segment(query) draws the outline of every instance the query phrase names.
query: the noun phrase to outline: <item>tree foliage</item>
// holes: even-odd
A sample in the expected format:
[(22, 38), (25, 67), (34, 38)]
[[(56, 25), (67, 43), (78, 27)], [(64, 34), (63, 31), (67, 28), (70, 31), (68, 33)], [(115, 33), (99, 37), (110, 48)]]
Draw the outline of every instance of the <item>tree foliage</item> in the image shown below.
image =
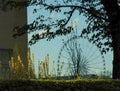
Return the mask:
[[(69, 23), (74, 15), (74, 14), (77, 10), (79, 13), (79, 15), (86, 17), (86, 21), (87, 27), (82, 30), (81, 36), (83, 37), (87, 37), (89, 41), (91, 41), (97, 45), (98, 47), (102, 49), (102, 53), (106, 53), (108, 51), (113, 50), (114, 54), (113, 69), (113, 78), (120, 78), (120, 56), (119, 52), (120, 48), (120, 38), (119, 40), (120, 32), (120, 17), (119, 19), (120, 13), (120, 0), (28, 0), (22, 1), (8, 0), (8, 2), (6, 2), (2, 0), (1, 2), (5, 5), (3, 5), (0, 6), (0, 10), (2, 10), (4, 11), (8, 9), (8, 7), (11, 9), (18, 8), (16, 9), (20, 9), (24, 7), (30, 7), (34, 6), (35, 7), (33, 11), (34, 14), (38, 14), (38, 17), (31, 23), (27, 25), (23, 26), (17, 26), (13, 29), (14, 33), (14, 37), (20, 36), (26, 33), (31, 33), (33, 34), (31, 39), (29, 42), (30, 45), (35, 44), (38, 40), (47, 38), (45, 39), (49, 40), (56, 37), (57, 36), (65, 35), (71, 32), (74, 28), (71, 24), (70, 26)], [(61, 15), (61, 17), (53, 17), (55, 18), (50, 17), (50, 14)], [(33, 33), (37, 31), (45, 31), (41, 33)], [(78, 25), (79, 27), (81, 26), (79, 25)]]
[[(98, 47), (102, 49), (102, 52), (106, 53), (106, 51), (112, 50), (111, 35), (111, 33), (109, 23), (109, 19), (107, 15), (104, 7), (101, 0), (53, 0), (55, 1), (47, 0), (28, 0), (28, 2), (23, 4), (24, 3), (17, 2), (13, 2), (13, 1), (6, 3), (9, 4), (13, 7), (12, 8), (17, 6), (21, 7), (21, 5), (27, 6), (29, 7), (34, 6), (38, 8), (34, 8), (33, 13), (38, 13), (38, 17), (31, 23), (29, 25), (21, 26), (23, 27), (17, 26), (14, 29), (14, 37), (19, 36), (20, 36), (25, 33), (31, 33), (35, 31), (42, 31), (42, 30), (46, 31), (40, 34), (38, 32), (37, 34), (33, 34), (31, 39), (29, 42), (30, 45), (35, 44), (38, 40), (42, 39), (47, 38), (47, 40), (51, 39), (57, 36), (58, 35), (65, 35), (71, 32), (72, 29), (73, 31), (73, 26), (69, 26), (68, 24), (71, 20), (72, 17), (76, 10), (77, 11), (80, 13), (78, 14), (86, 17), (86, 19), (87, 27), (82, 30), (82, 34), (81, 35), (82, 37), (86, 37), (91, 41), (94, 43), (96, 43)], [(48, 12), (48, 14), (52, 14), (53, 13), (58, 14), (62, 14), (62, 17), (53, 19), (54, 18), (49, 17), (46, 13), (39, 14), (40, 11), (41, 13), (43, 9), (44, 10)], [(120, 0), (116, 0), (119, 7), (120, 4)]]

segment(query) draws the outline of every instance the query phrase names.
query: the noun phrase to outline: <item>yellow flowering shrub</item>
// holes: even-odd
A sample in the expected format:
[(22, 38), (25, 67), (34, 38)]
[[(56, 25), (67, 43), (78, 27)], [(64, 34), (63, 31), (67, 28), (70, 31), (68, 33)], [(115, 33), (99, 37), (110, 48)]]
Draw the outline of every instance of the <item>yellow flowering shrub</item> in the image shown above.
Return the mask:
[(13, 58), (12, 56), (10, 62), (9, 60), (9, 65), (11, 73), (11, 78), (16, 79), (29, 79), (27, 78), (31, 79), (35, 78), (34, 69), (34, 65), (33, 67), (34, 63), (33, 65), (34, 58), (34, 54), (32, 57), (32, 60), (30, 54), (30, 49), (29, 47), (27, 56), (28, 64), (28, 68), (27, 70), (23, 63), (23, 60), (22, 60), (18, 50), (18, 46), (16, 45), (13, 50)]

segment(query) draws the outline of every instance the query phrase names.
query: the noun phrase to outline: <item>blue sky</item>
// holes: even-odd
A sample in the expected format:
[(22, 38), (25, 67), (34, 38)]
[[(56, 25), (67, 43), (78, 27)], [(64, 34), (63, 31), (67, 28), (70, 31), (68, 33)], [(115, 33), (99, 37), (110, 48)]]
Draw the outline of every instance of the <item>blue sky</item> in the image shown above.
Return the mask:
[[(51, 68), (53, 59), (56, 63), (57, 65), (58, 55), (59, 54), (61, 47), (62, 49), (63, 44), (62, 42), (63, 38), (65, 40), (67, 40), (69, 35), (65, 36), (59, 36), (54, 39), (53, 39), (50, 41), (46, 41), (46, 39), (41, 40), (35, 44), (31, 46), (30, 45), (31, 51), (31, 52), (35, 54), (35, 68), (37, 73), (38, 69), (38, 61), (43, 61), (45, 57), (45, 56), (48, 52), (50, 59), (50, 65), (49, 63), (50, 69), (53, 69)], [(63, 16), (60, 14), (50, 13), (52, 14), (45, 12), (47, 11), (42, 10), (38, 12), (40, 13), (33, 14), (33, 12), (32, 12), (34, 8), (35, 7), (29, 7), (28, 10), (28, 23), (30, 23), (40, 14), (45, 14), (46, 16), (50, 16), (52, 18), (60, 18)], [(80, 33), (80, 32), (86, 25), (85, 20), (84, 22), (85, 18), (86, 17), (80, 16), (79, 17), (78, 12), (76, 12), (72, 18), (73, 19), (71, 19), (73, 23), (72, 23), (74, 27), (77, 26), (77, 30), (79, 30), (78, 33)], [(112, 58), (113, 60), (112, 52), (110, 52), (105, 55), (106, 69), (111, 71), (112, 69)], [(28, 37), (29, 40), (32, 34), (29, 34)], [(41, 32), (42, 31), (37, 31), (33, 33)], [(71, 24), (70, 22), (68, 25)]]

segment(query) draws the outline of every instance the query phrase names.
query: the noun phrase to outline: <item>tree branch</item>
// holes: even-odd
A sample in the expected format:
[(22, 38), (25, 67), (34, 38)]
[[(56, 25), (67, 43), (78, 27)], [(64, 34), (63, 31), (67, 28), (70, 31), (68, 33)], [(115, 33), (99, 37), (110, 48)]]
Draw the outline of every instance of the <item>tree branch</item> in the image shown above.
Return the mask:
[(69, 16), (67, 20), (64, 24), (63, 26), (64, 26), (68, 23), (72, 16), (76, 8), (77, 7), (74, 7)]
[(94, 17), (107, 21), (109, 20), (105, 18), (104, 17), (93, 14), (90, 8), (86, 8), (81, 6), (75, 5), (54, 5), (42, 4), (42, 5), (50, 7), (54, 9), (57, 8), (68, 8), (68, 7), (76, 9), (78, 8), (82, 9), (86, 11)]

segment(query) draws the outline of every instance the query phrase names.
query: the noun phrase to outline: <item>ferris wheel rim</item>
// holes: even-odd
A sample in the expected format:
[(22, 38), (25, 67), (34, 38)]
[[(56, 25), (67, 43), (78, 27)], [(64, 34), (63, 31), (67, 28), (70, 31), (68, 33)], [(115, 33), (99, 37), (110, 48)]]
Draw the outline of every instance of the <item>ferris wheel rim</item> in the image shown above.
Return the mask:
[[(80, 36), (74, 35), (74, 36), (70, 38), (66, 41), (63, 42), (63, 46), (62, 46), (58, 55), (58, 61), (57, 59), (58, 65), (57, 64), (58, 70), (60, 65), (60, 63), (59, 65), (60, 61), (61, 55), (64, 48), (67, 44), (69, 42), (74, 40), (75, 39), (79, 39), (80, 38), (86, 40), (90, 43), (94, 45), (95, 46), (97, 46), (96, 47), (99, 51), (101, 55), (101, 57), (103, 60), (102, 59), (103, 70), (103, 74), (105, 74), (106, 66), (105, 68), (106, 64), (105, 66), (105, 60), (104, 56), (101, 51), (101, 50), (97, 45), (98, 44), (92, 43), (93, 42), (88, 39), (89, 38), (82, 37), (79, 35)], [(59, 72), (59, 70), (57, 71)], [(60, 73), (58, 73), (58, 74), (59, 74)]]

